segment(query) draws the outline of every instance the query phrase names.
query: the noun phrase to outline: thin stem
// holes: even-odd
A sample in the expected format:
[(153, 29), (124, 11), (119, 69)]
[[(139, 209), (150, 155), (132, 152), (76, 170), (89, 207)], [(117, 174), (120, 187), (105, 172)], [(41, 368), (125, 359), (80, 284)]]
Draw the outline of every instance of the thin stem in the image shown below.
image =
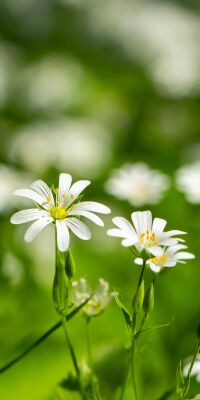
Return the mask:
[(91, 340), (90, 323), (91, 322), (89, 318), (86, 321), (86, 335), (87, 345), (88, 359), (89, 365), (92, 372), (93, 375), (93, 358), (92, 353)]
[(75, 370), (78, 377), (79, 379), (80, 377), (80, 372), (76, 357), (74, 349), (69, 336), (67, 323), (65, 318), (63, 317), (62, 316), (61, 320), (63, 327), (66, 339), (69, 349), (71, 357), (74, 367)]
[(197, 356), (200, 350), (200, 340), (199, 340), (191, 362), (187, 375), (184, 387), (183, 395), (183, 399), (184, 399), (188, 392), (190, 383), (190, 378), (194, 364)]
[(135, 400), (138, 400), (137, 382), (136, 375), (135, 358), (136, 344), (135, 339), (133, 336), (131, 347), (131, 374), (133, 387), (135, 398)]

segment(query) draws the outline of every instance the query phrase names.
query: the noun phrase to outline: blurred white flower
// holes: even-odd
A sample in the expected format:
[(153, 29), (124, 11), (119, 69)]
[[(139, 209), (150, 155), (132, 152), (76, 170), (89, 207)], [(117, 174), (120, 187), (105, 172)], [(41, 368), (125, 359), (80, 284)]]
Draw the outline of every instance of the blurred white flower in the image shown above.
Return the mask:
[(159, 171), (150, 169), (145, 163), (135, 163), (131, 164), (125, 164), (119, 169), (112, 172), (111, 176), (106, 183), (105, 187), (107, 191), (115, 196), (120, 199), (124, 199), (128, 201), (131, 205), (136, 206), (141, 206), (145, 204), (153, 204), (158, 203), (161, 199), (164, 193), (169, 187), (169, 178), (165, 175)]
[[(60, 168), (60, 170), (67, 169), (79, 175), (93, 177), (99, 174), (102, 168), (104, 168), (110, 159), (111, 155), (111, 139), (108, 131), (106, 127), (92, 120), (84, 118), (82, 119), (70, 119), (60, 118), (60, 119), (43, 123), (38, 123), (28, 126), (16, 133), (9, 145), (10, 156), (13, 160), (18, 162), (30, 170), (39, 173), (45, 172), (50, 167)], [(35, 162), (35, 154), (37, 154), (37, 162)]]
[(30, 178), (25, 174), (16, 170), (15, 168), (2, 164), (0, 164), (0, 183), (1, 181), (0, 190), (0, 213), (6, 212), (10, 210), (11, 208), (16, 207), (16, 203), (12, 198), (12, 192), (22, 185), (26, 185), (30, 183)]
[(76, 217), (83, 216), (100, 226), (104, 225), (103, 220), (93, 213), (110, 214), (110, 209), (100, 203), (90, 201), (78, 202), (79, 196), (90, 183), (90, 181), (86, 180), (77, 181), (73, 185), (71, 175), (63, 173), (59, 175), (59, 187), (51, 191), (49, 187), (44, 181), (40, 180), (35, 181), (31, 186), (30, 189), (18, 189), (13, 193), (17, 196), (21, 196), (33, 200), (38, 206), (38, 208), (28, 209), (17, 212), (11, 218), (11, 223), (16, 224), (21, 224), (34, 221), (25, 233), (25, 242), (31, 242), (48, 224), (54, 223), (56, 227), (57, 241), (57, 246), (61, 252), (65, 252), (69, 248), (70, 239), (69, 230), (71, 231), (82, 240), (89, 240), (91, 237), (91, 233), (88, 227)]
[(177, 171), (176, 176), (176, 182), (177, 188), (185, 194), (187, 200), (191, 203), (197, 204), (200, 203), (200, 161), (198, 161), (191, 164), (186, 165), (182, 167)]
[(101, 278), (99, 280), (99, 285), (93, 293), (88, 283), (85, 278), (80, 278), (79, 281), (74, 281), (72, 284), (73, 288), (72, 293), (72, 300), (75, 305), (78, 306), (84, 302), (91, 297), (91, 298), (87, 303), (81, 310), (89, 317), (94, 317), (98, 315), (103, 312), (108, 305), (116, 294), (116, 292), (111, 292), (109, 286), (108, 282)]
[[(194, 363), (192, 370), (191, 376), (196, 376), (196, 381), (200, 383), (200, 354), (198, 354)], [(191, 362), (188, 362), (185, 366), (183, 370), (183, 372), (184, 376), (187, 376), (190, 366)]]
[(2, 266), (2, 273), (5, 277), (9, 279), (9, 282), (13, 285), (20, 283), (24, 275), (24, 272), (23, 267), (19, 259), (13, 254), (9, 252), (7, 253), (6, 253), (3, 259)]
[(31, 108), (48, 110), (49, 112), (63, 110), (77, 103), (81, 95), (80, 88), (83, 72), (80, 66), (72, 60), (67, 60), (59, 55), (46, 57), (39, 61), (34, 63), (29, 66), (24, 68), (19, 72), (18, 83), (19, 85), (21, 83), (22, 96), (24, 100)]
[(156, 257), (162, 256), (163, 252), (162, 246), (173, 246), (177, 245), (179, 241), (184, 241), (178, 238), (173, 238), (173, 236), (180, 234), (185, 234), (185, 232), (177, 230), (173, 230), (164, 232), (165, 227), (167, 223), (164, 219), (156, 218), (152, 219), (152, 213), (149, 211), (144, 211), (142, 212), (133, 212), (131, 215), (133, 225), (126, 219), (122, 217), (117, 217), (113, 218), (113, 223), (118, 227), (113, 229), (108, 230), (107, 233), (109, 236), (118, 237), (122, 238), (122, 245), (126, 247), (130, 247), (135, 246), (138, 251), (146, 250), (147, 252), (152, 254)]
[[(156, 257), (151, 258), (147, 261), (147, 265), (149, 265), (150, 269), (155, 272), (160, 272), (163, 268), (168, 267), (172, 267), (176, 266), (177, 263), (184, 263), (186, 262), (182, 260), (193, 259), (196, 257), (193, 254), (186, 251), (181, 251), (187, 249), (187, 246), (183, 245), (176, 245), (166, 248), (162, 249), (162, 254)], [(141, 258), (137, 258), (134, 260), (135, 264), (142, 265), (143, 263), (143, 259)]]

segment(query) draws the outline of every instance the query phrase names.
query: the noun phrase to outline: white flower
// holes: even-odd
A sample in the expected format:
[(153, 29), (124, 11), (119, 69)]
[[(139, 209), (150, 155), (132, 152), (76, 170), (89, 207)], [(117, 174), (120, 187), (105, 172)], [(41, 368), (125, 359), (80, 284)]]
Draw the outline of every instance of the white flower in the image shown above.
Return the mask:
[(152, 213), (149, 211), (144, 211), (142, 212), (133, 212), (131, 216), (133, 223), (133, 225), (126, 219), (122, 217), (117, 217), (113, 218), (113, 223), (118, 227), (113, 229), (108, 230), (107, 234), (111, 236), (118, 237), (122, 238), (122, 245), (126, 247), (134, 246), (140, 251), (145, 250), (154, 255), (154, 256), (158, 256), (162, 255), (162, 248), (159, 246), (171, 246), (176, 245), (179, 241), (183, 240), (178, 238), (173, 238), (173, 236), (180, 234), (185, 234), (185, 232), (177, 230), (173, 230), (165, 232), (164, 231), (167, 222), (164, 219), (156, 218), (152, 221)]
[(199, 202), (200, 204), (200, 161), (197, 161), (189, 165), (186, 165), (182, 167), (177, 171), (176, 178), (176, 182), (178, 189), (184, 193), (185, 193), (186, 198), (189, 202), (198, 204)]
[(32, 200), (38, 204), (38, 208), (34, 208), (20, 211), (14, 214), (11, 218), (11, 223), (16, 224), (20, 224), (32, 221), (35, 221), (28, 229), (25, 234), (25, 241), (30, 242), (49, 224), (53, 222), (56, 226), (57, 236), (57, 244), (60, 251), (63, 252), (68, 249), (70, 240), (69, 229), (82, 240), (89, 240), (91, 237), (91, 233), (88, 227), (76, 217), (79, 216), (84, 216), (98, 225), (103, 226), (103, 221), (94, 212), (105, 214), (110, 213), (110, 209), (107, 207), (99, 203), (90, 201), (78, 202), (78, 197), (82, 192), (91, 182), (87, 180), (80, 180), (71, 185), (72, 181), (71, 175), (62, 172), (59, 177), (59, 188), (54, 190), (55, 196), (48, 186), (44, 181), (40, 180), (35, 181), (31, 186), (30, 189), (19, 189), (14, 192), (15, 195), (25, 197)]
[[(196, 381), (200, 383), (200, 354), (198, 354), (195, 361), (192, 369), (191, 376), (196, 376)], [(183, 370), (183, 373), (185, 377), (187, 376), (190, 366), (191, 362), (188, 362), (185, 366)]]
[[(156, 272), (160, 272), (164, 267), (172, 267), (176, 266), (177, 263), (184, 263), (186, 262), (182, 260), (190, 259), (194, 259), (195, 257), (193, 254), (186, 251), (181, 251), (187, 249), (187, 246), (183, 245), (179, 244), (181, 245), (177, 245), (162, 249), (162, 254), (158, 256), (149, 259), (147, 262), (152, 271)], [(136, 258), (134, 262), (139, 265), (142, 265), (143, 261), (142, 258)]]
[(116, 292), (110, 292), (110, 290), (108, 282), (101, 278), (99, 280), (99, 284), (94, 293), (92, 293), (91, 289), (88, 283), (85, 278), (80, 278), (79, 281), (74, 281), (72, 284), (73, 288), (72, 295), (72, 300), (75, 305), (78, 306), (84, 302), (91, 297), (91, 298), (87, 303), (82, 309), (82, 310), (87, 316), (92, 317), (96, 316), (103, 312), (112, 299), (116, 294)]
[(159, 202), (164, 192), (168, 189), (169, 185), (169, 178), (165, 175), (159, 171), (155, 170), (151, 170), (145, 163), (134, 163), (132, 164), (126, 164), (119, 169), (114, 171), (111, 176), (108, 180), (106, 184), (106, 190), (115, 196), (120, 199), (124, 199), (130, 202), (131, 205), (136, 206), (141, 206), (145, 204), (154, 204)]

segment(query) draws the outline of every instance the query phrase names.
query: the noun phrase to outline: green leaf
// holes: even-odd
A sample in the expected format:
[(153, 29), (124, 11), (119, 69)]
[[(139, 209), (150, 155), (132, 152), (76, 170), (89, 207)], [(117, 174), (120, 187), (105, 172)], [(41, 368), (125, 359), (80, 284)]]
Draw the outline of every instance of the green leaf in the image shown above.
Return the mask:
[(115, 298), (115, 300), (117, 305), (122, 312), (128, 329), (129, 333), (131, 334), (132, 330), (132, 318), (128, 310), (127, 309), (119, 299), (117, 295)]
[(78, 391), (79, 389), (79, 383), (76, 377), (70, 373), (69, 373), (68, 377), (62, 381), (60, 383), (60, 387), (67, 390), (72, 391)]

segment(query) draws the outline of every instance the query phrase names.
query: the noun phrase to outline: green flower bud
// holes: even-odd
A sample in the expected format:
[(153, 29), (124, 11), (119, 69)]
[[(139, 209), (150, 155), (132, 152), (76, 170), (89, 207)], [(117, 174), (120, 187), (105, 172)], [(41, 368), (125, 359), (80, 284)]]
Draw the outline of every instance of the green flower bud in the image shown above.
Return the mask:
[(154, 305), (154, 286), (152, 282), (147, 290), (144, 299), (143, 305), (143, 309), (145, 313), (145, 314), (149, 314), (153, 311)]
[(76, 267), (74, 259), (70, 251), (68, 251), (65, 259), (65, 270), (67, 277), (71, 280), (74, 276), (76, 271)]
[(143, 280), (135, 296), (134, 296), (132, 304), (133, 308), (136, 313), (139, 312), (143, 304), (144, 298), (144, 280)]
[(53, 299), (55, 307), (58, 313), (61, 314), (66, 310), (70, 303), (70, 296), (71, 286), (70, 281), (66, 274), (65, 269), (65, 254), (63, 253), (58, 252), (57, 257), (56, 264), (56, 268), (53, 286)]

